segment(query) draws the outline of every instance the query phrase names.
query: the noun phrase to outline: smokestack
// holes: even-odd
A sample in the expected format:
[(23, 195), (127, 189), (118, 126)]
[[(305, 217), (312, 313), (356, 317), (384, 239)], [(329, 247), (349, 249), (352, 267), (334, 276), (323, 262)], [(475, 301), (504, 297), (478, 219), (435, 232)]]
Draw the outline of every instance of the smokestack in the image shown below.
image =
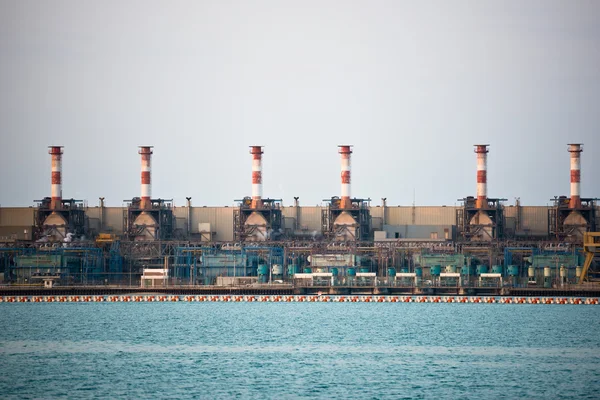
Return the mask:
[(571, 189), (570, 198), (570, 202), (569, 207), (572, 209), (581, 207), (580, 188), (580, 172), (581, 164), (580, 159), (581, 155), (579, 154), (583, 151), (582, 144), (569, 144), (569, 149), (571, 160), (570, 175)]
[(151, 209), (151, 156), (154, 152), (152, 150), (153, 146), (139, 146), (140, 149), (138, 153), (141, 155), (141, 202), (140, 207), (143, 209)]
[(255, 209), (262, 207), (262, 156), (263, 152), (262, 150), (262, 146), (251, 146), (250, 154), (252, 154), (252, 200), (251, 207)]
[(51, 154), (51, 201), (50, 208), (53, 210), (60, 209), (62, 205), (62, 156), (63, 152), (62, 150), (63, 146), (50, 146), (49, 154)]
[(338, 151), (341, 155), (341, 197), (340, 208), (345, 209), (351, 208), (351, 202), (350, 198), (351, 194), (351, 169), (350, 154), (352, 154), (351, 145), (339, 145), (339, 151)]
[(477, 195), (476, 208), (482, 209), (487, 206), (487, 162), (488, 144), (481, 145), (475, 145), (475, 152), (477, 155)]

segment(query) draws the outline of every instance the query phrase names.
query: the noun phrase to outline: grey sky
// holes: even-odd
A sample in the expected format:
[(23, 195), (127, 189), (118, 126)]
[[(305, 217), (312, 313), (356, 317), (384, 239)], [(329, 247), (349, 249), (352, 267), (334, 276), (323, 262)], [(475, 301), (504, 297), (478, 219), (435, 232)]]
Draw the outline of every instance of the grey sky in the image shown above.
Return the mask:
[(184, 196), (192, 196), (194, 205), (227, 205), (251, 192), (249, 145), (265, 145), (263, 182), (265, 197), (282, 198), (288, 206), (297, 195), (303, 205), (314, 205), (331, 196), (340, 194), (338, 144), (354, 144), (352, 196), (372, 198), (377, 203), (386, 196), (390, 205), (411, 205), (414, 188), (418, 205), (453, 205), (458, 198), (476, 194), (474, 143), (490, 143), (488, 186), (489, 197), (520, 198), (526, 205), (545, 205), (551, 196), (569, 193), (569, 161), (566, 143), (585, 142), (582, 158), (582, 197), (600, 197), (597, 159), (600, 141), (600, 1), (505, 1), (114, 1), (0, 1), (0, 205), (25, 206), (50, 193), (50, 161), (47, 145), (64, 145), (63, 196), (79, 198), (97, 204), (99, 195), (115, 206), (140, 193), (138, 145), (154, 145), (153, 172), (153, 197), (174, 198), (176, 205), (184, 205)]

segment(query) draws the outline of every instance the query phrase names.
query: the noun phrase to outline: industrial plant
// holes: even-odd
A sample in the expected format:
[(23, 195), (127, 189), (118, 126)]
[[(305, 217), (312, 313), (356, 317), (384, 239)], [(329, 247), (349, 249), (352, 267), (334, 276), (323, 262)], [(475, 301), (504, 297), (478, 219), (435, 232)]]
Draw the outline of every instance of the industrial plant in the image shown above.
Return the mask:
[[(324, 199), (325, 206), (300, 206), (300, 197), (294, 197), (292, 205), (284, 207), (282, 199), (263, 197), (263, 164), (264, 146), (250, 146), (251, 164), (251, 196), (242, 196), (235, 207), (193, 207), (189, 196), (185, 206), (175, 207), (172, 200), (152, 197), (152, 167), (153, 146), (140, 146), (138, 152), (141, 157), (141, 189), (139, 195), (125, 201), (126, 207), (106, 207), (101, 197), (97, 206), (91, 206), (82, 200), (63, 198), (62, 158), (65, 148), (51, 145), (51, 194), (31, 206), (0, 209), (0, 277), (5, 286), (56, 288), (62, 287), (213, 288), (235, 287), (316, 290), (337, 293), (368, 291), (372, 293), (458, 291), (561, 289), (588, 286), (594, 281), (600, 266), (600, 211), (594, 197), (581, 197), (580, 178), (582, 144), (569, 144), (570, 174), (570, 196), (552, 195), (552, 206), (507, 205), (507, 199), (488, 197), (487, 162), (490, 144), (475, 144), (476, 166), (476, 193), (460, 199), (461, 206), (389, 206), (385, 198), (376, 204), (368, 197), (351, 197), (351, 159), (353, 145), (339, 145), (341, 191)], [(66, 173), (66, 192), (73, 187)]]

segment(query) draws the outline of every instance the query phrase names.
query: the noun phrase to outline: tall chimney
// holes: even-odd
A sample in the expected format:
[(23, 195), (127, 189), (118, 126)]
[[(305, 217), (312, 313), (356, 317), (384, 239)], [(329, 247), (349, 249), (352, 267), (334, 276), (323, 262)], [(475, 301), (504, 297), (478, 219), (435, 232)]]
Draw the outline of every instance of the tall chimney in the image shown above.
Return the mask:
[(51, 201), (50, 208), (53, 210), (60, 209), (62, 206), (62, 156), (63, 152), (62, 150), (63, 146), (50, 146), (49, 154), (51, 154)]
[(487, 205), (487, 162), (488, 144), (481, 145), (475, 145), (475, 152), (477, 155), (477, 195), (476, 208), (485, 208)]
[(352, 154), (351, 145), (339, 145), (339, 151), (338, 151), (341, 155), (341, 197), (340, 208), (344, 209), (348, 209), (352, 207), (350, 198), (351, 194), (351, 168), (350, 155)]
[(139, 153), (141, 156), (141, 202), (140, 207), (143, 209), (151, 209), (151, 156), (153, 153), (152, 146), (139, 146)]
[(583, 150), (581, 146), (583, 144), (569, 144), (569, 149), (571, 162), (570, 173), (570, 182), (571, 188), (569, 208), (573, 209), (581, 207), (580, 188), (580, 173), (581, 163), (580, 154)]
[(252, 200), (251, 207), (255, 209), (262, 207), (262, 156), (263, 152), (262, 150), (262, 146), (251, 146), (250, 154), (252, 154)]

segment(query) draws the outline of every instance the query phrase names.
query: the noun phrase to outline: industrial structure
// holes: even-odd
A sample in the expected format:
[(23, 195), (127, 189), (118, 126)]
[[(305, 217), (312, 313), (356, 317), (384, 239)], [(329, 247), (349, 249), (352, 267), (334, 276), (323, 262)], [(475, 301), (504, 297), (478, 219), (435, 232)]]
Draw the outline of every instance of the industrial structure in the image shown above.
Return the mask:
[(266, 241), (272, 239), (274, 240), (282, 236), (282, 224), (281, 199), (273, 199), (267, 198), (263, 199), (262, 194), (262, 150), (263, 146), (251, 146), (250, 154), (252, 155), (252, 196), (237, 200), (239, 203), (239, 207), (234, 214), (234, 230), (235, 240), (242, 241)]
[(141, 155), (141, 197), (134, 197), (131, 201), (125, 200), (128, 204), (127, 210), (124, 214), (126, 232), (129, 239), (138, 240), (168, 240), (172, 238), (174, 226), (172, 208), (171, 209), (172, 200), (156, 199), (152, 199), (151, 178), (151, 157), (153, 153), (153, 146), (140, 146), (139, 154)]
[(341, 198), (336, 196), (323, 200), (329, 203), (327, 208), (323, 210), (322, 219), (322, 231), (327, 238), (331, 238), (338, 241), (368, 240), (371, 234), (370, 229), (371, 224), (368, 203), (370, 199), (351, 198), (351, 145), (341, 145), (338, 146), (341, 157)]
[(501, 202), (507, 200), (498, 198), (488, 198), (487, 193), (487, 164), (488, 144), (475, 145), (475, 152), (477, 156), (477, 197), (470, 196), (463, 199), (458, 200), (463, 202), (463, 207), (457, 210), (456, 217), (456, 223), (458, 230), (458, 234), (465, 240), (488, 242), (504, 238), (504, 219), (503, 208)]
[(487, 163), (488, 145), (476, 145), (477, 165), (477, 195), (464, 198), (462, 206), (389, 206), (385, 198), (380, 205), (371, 205), (370, 200), (351, 197), (351, 145), (341, 145), (341, 195), (325, 200), (326, 206), (301, 206), (296, 196), (291, 206), (284, 206), (282, 200), (262, 198), (262, 164), (263, 146), (251, 146), (252, 166), (252, 194), (239, 201), (239, 207), (192, 207), (190, 196), (184, 207), (175, 207), (170, 200), (153, 199), (151, 187), (151, 146), (141, 146), (141, 196), (127, 201), (126, 207), (106, 207), (102, 197), (98, 206), (89, 206), (81, 201), (62, 199), (62, 146), (52, 146), (52, 193), (35, 207), (0, 208), (0, 276), (5, 282), (23, 285), (116, 285), (154, 287), (158, 285), (253, 285), (284, 283), (296, 286), (369, 287), (452, 287), (483, 288), (489, 286), (556, 288), (595, 280), (600, 262), (596, 248), (599, 211), (594, 198), (580, 198), (580, 144), (571, 144), (571, 197), (557, 197), (554, 207), (540, 206), (503, 205), (504, 199), (487, 197)]
[(45, 197), (41, 200), (35, 200), (38, 204), (34, 217), (36, 229), (34, 235), (44, 241), (57, 241), (72, 240), (73, 235), (79, 237), (85, 233), (86, 227), (86, 223), (85, 212), (83, 206), (83, 201), (79, 200), (62, 198), (62, 164), (63, 146), (49, 146), (49, 153), (51, 156), (51, 197)]
[(599, 217), (595, 205), (595, 198), (582, 198), (580, 186), (581, 170), (581, 154), (583, 151), (582, 144), (569, 144), (568, 152), (570, 153), (570, 197), (562, 196), (557, 196), (553, 199), (554, 205), (549, 210), (548, 218), (550, 235), (554, 236), (559, 240), (566, 240), (576, 242), (581, 241), (585, 232), (594, 231), (600, 226), (600, 222), (596, 219)]

